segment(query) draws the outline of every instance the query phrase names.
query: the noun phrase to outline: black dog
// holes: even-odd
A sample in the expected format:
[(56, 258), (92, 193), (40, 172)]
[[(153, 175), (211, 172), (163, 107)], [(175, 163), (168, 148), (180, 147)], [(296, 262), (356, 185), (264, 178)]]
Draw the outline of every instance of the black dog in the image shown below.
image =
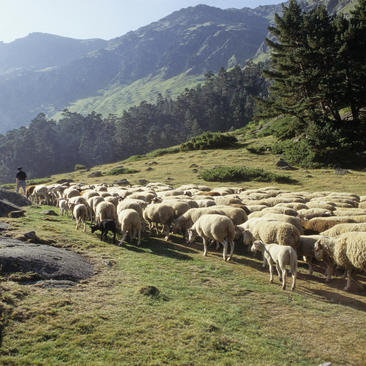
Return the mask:
[(114, 220), (109, 219), (111, 220), (104, 220), (99, 223), (100, 224), (91, 225), (91, 231), (93, 234), (96, 230), (100, 230), (101, 231), (101, 235), (100, 239), (103, 240), (103, 238), (106, 238), (109, 231), (112, 231), (113, 233), (113, 243), (115, 243), (116, 235), (116, 225), (114, 221)]

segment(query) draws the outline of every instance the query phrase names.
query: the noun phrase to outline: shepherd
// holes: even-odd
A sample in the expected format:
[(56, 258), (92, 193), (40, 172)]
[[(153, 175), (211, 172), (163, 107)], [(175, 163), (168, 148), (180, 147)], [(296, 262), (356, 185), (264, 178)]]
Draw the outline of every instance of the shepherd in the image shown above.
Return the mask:
[(16, 192), (19, 193), (19, 189), (21, 188), (23, 189), (23, 193), (25, 196), (26, 190), (26, 180), (27, 176), (25, 172), (21, 169), (23, 168), (21, 167), (18, 168), (18, 172), (16, 175)]

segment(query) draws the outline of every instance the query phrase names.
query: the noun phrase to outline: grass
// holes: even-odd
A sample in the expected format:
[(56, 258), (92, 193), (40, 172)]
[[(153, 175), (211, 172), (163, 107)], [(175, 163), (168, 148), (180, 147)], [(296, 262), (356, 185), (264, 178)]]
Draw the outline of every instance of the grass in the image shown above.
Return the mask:
[[(70, 218), (57, 216), (49, 220), (41, 212), (45, 207), (28, 207), (26, 217), (17, 219), (3, 219), (11, 224), (11, 235), (35, 230), (38, 237), (47, 240), (54, 240), (57, 246), (77, 252), (88, 258), (95, 268), (95, 275), (71, 288), (47, 289), (30, 284), (24, 285), (21, 280), (33, 279), (32, 274), (18, 274), (0, 277), (0, 365), (264, 365), (316, 365), (328, 361), (335, 365), (365, 365), (366, 353), (366, 329), (365, 325), (366, 292), (343, 292), (344, 280), (338, 278), (326, 285), (316, 266), (314, 276), (309, 276), (304, 265), (300, 266), (296, 292), (281, 291), (277, 278), (272, 286), (268, 282), (268, 273), (262, 269), (260, 260), (237, 247), (232, 263), (222, 261), (221, 254), (211, 249), (207, 258), (202, 257), (202, 244), (190, 246), (183, 245), (181, 236), (174, 236), (167, 243), (156, 237), (144, 237), (141, 249), (127, 243), (123, 248), (100, 241), (96, 235), (76, 231)], [(237, 136), (242, 148), (224, 150), (174, 151), (175, 147), (168, 149), (169, 153), (154, 152), (138, 158), (92, 168), (87, 172), (79, 171), (50, 177), (53, 182), (65, 177), (86, 183), (112, 183), (117, 176), (87, 177), (94, 170), (108, 171), (122, 166), (140, 172), (122, 175), (135, 185), (140, 180), (168, 182), (176, 186), (192, 182), (217, 187), (217, 183), (203, 181), (201, 175), (204, 170), (220, 165), (263, 169), (274, 174), (283, 173), (275, 166), (278, 158), (261, 147), (272, 145), (271, 137), (252, 139), (238, 131)], [(285, 183), (270, 183), (285, 190), (298, 191), (346, 191), (364, 195), (365, 172), (351, 170), (346, 176), (335, 175), (332, 169), (298, 169), (285, 172), (290, 178), (299, 181), (296, 185)], [(251, 181), (225, 182), (225, 185), (253, 188), (268, 186), (267, 182)], [(155, 296), (143, 296), (140, 289), (154, 285), (160, 292)]]
[[(69, 106), (68, 109), (73, 112), (84, 114), (90, 113), (94, 111), (105, 116), (111, 114), (121, 115), (124, 110), (139, 104), (143, 101), (151, 102), (155, 103), (159, 92), (164, 96), (168, 95), (173, 98), (180, 94), (187, 88), (191, 88), (195, 86), (204, 79), (203, 75), (190, 75), (190, 69), (186, 72), (168, 79), (164, 79), (164, 73), (154, 76), (150, 76), (140, 79), (129, 85), (121, 85), (117, 84), (107, 89), (99, 91), (99, 95), (79, 100)], [(52, 118), (58, 119), (61, 118), (61, 112), (57, 112)]]
[[(273, 183), (282, 189), (294, 191), (329, 191), (352, 192), (361, 195), (365, 194), (364, 183), (366, 176), (366, 171), (348, 169), (348, 174), (342, 176), (335, 174), (333, 169), (305, 169), (299, 168), (294, 170), (284, 171), (276, 167), (279, 157), (267, 151), (267, 147), (272, 145), (274, 139), (270, 136), (255, 139), (239, 131), (236, 136), (242, 147), (233, 149), (205, 150), (189, 151), (185, 152), (179, 151), (179, 146), (156, 150), (145, 155), (133, 156), (126, 160), (91, 168), (88, 172), (81, 171), (55, 175), (50, 178), (54, 182), (60, 179), (72, 179), (76, 182), (81, 181), (87, 183), (112, 183), (117, 180), (115, 176), (105, 176), (98, 178), (87, 177), (93, 172), (97, 170), (105, 172), (121, 166), (140, 171), (137, 173), (121, 175), (132, 184), (137, 184), (142, 179), (152, 182), (165, 182), (176, 186), (193, 183), (204, 184), (212, 187), (217, 186), (216, 182), (205, 182), (201, 175), (204, 170), (220, 166), (236, 166), (263, 170), (269, 173), (288, 176), (292, 183), (296, 180), (297, 184), (290, 183)], [(256, 188), (268, 186), (268, 182), (238, 180), (224, 182), (228, 186), (240, 186), (246, 188)], [(248, 149), (253, 151), (252, 154)]]
[[(210, 250), (207, 258), (203, 257), (200, 243), (189, 247), (182, 244), (179, 236), (167, 242), (155, 237), (144, 237), (141, 249), (127, 243), (123, 248), (100, 241), (96, 235), (76, 231), (70, 218), (58, 217), (46, 222), (41, 212), (46, 207), (29, 207), (26, 218), (6, 220), (12, 224), (14, 232), (23, 232), (37, 227), (37, 235), (43, 238), (56, 240), (58, 246), (76, 251), (87, 257), (96, 269), (96, 275), (68, 289), (47, 289), (31, 285), (24, 286), (6, 277), (1, 277), (2, 305), (6, 308), (0, 355), (0, 365), (103, 365), (107, 364), (132, 365), (312, 365), (330, 360), (335, 365), (361, 365), (366, 356), (364, 317), (366, 302), (364, 294), (344, 292), (326, 285), (318, 277), (307, 276), (305, 268), (301, 268), (296, 292), (281, 291), (278, 281), (273, 285), (268, 284), (268, 273), (262, 270), (260, 260), (239, 250), (230, 264), (221, 260), (221, 253)], [(157, 296), (141, 295), (141, 288), (153, 285), (160, 290)]]

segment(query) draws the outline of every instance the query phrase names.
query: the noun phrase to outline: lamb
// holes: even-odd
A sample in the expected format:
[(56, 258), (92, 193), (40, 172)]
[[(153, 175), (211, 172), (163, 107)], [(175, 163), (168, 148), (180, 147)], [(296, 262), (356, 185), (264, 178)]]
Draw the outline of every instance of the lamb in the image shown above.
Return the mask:
[(120, 227), (122, 238), (118, 245), (122, 245), (126, 237), (127, 233), (129, 233), (130, 241), (137, 237), (137, 246), (140, 246), (141, 241), (141, 237), (142, 225), (141, 218), (138, 212), (133, 209), (123, 209), (118, 214), (118, 223)]
[[(366, 232), (349, 232), (340, 235), (338, 238), (329, 239), (325, 241), (321, 239), (315, 243), (314, 248), (315, 255), (317, 260), (328, 259), (328, 263), (341, 266), (345, 268), (347, 277), (347, 282), (344, 290), (348, 291), (351, 287), (351, 281), (354, 280), (359, 285), (360, 285), (352, 275), (355, 269), (356, 270), (366, 271)], [(327, 280), (330, 280), (331, 273), (328, 272), (327, 276)]]
[(93, 233), (98, 230), (102, 231), (101, 232), (101, 236), (100, 239), (102, 240), (106, 238), (109, 231), (112, 231), (113, 235), (113, 243), (115, 243), (116, 235), (116, 225), (115, 221), (111, 220), (104, 220), (97, 224), (91, 226), (91, 232)]
[(163, 227), (162, 231), (165, 232), (165, 240), (169, 239), (170, 224), (171, 225), (174, 218), (174, 211), (172, 207), (163, 203), (157, 204), (151, 204), (146, 207), (143, 213), (144, 220), (148, 222), (150, 229), (152, 228), (152, 225), (161, 224)]
[[(234, 249), (235, 227), (231, 219), (225, 216), (216, 214), (207, 214), (201, 216), (188, 231), (189, 237), (189, 242), (192, 243), (197, 235), (201, 237), (203, 241), (204, 249), (203, 255), (207, 257), (207, 241), (212, 240), (217, 241), (223, 245), (223, 259), (228, 262), (232, 257)], [(228, 257), (227, 254), (228, 244), (230, 244), (230, 254)]]
[(116, 209), (113, 203), (102, 201), (96, 206), (95, 211), (95, 219), (97, 224), (104, 220), (110, 219), (115, 221), (116, 219)]
[(291, 290), (294, 291), (296, 283), (297, 269), (297, 254), (295, 250), (290, 246), (284, 246), (276, 244), (264, 244), (262, 240), (258, 240), (253, 242), (251, 249), (252, 253), (258, 251), (263, 253), (264, 258), (265, 258), (269, 265), (270, 279), (270, 283), (273, 283), (273, 265), (276, 265), (276, 267), (280, 282), (282, 276), (282, 289), (285, 290), (286, 288), (286, 280), (287, 274), (286, 269), (286, 265), (290, 265), (291, 269), (292, 279), (292, 283)]
[(75, 217), (76, 221), (76, 230), (78, 229), (81, 223), (83, 223), (84, 227), (83, 228), (84, 233), (86, 230), (86, 222), (88, 218), (88, 208), (83, 204), (77, 204), (73, 209), (73, 216)]

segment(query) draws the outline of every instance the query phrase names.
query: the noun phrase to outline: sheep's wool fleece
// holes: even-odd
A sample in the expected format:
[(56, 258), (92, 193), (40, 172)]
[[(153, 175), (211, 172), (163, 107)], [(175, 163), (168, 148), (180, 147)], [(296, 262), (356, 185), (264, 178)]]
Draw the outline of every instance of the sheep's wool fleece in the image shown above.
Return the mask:
[(343, 224), (338, 224), (327, 230), (322, 233), (322, 234), (326, 236), (335, 237), (347, 232), (366, 232), (366, 223), (347, 223)]
[(350, 233), (345, 233), (339, 236), (336, 242), (334, 249), (334, 258), (336, 263), (347, 268), (351, 265), (356, 268), (362, 271), (366, 271), (366, 232), (352, 232)]

